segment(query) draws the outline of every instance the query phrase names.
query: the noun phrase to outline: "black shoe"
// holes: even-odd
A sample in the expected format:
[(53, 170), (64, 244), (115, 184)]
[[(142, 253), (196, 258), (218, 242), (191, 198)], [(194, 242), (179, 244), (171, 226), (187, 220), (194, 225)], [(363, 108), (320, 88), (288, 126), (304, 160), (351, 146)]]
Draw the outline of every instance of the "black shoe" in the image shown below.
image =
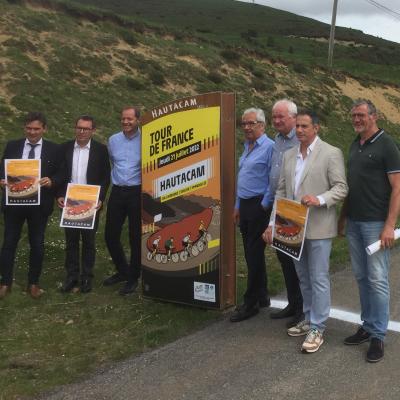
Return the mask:
[(384, 345), (383, 341), (377, 338), (373, 337), (370, 341), (370, 345), (367, 353), (366, 360), (371, 363), (375, 363), (378, 362), (383, 359), (384, 355)]
[(82, 280), (80, 288), (81, 293), (89, 293), (92, 289), (92, 287), (91, 280), (87, 279), (86, 280)]
[(123, 296), (128, 295), (134, 293), (138, 285), (138, 280), (131, 282), (126, 282), (126, 284), (119, 290), (119, 294)]
[(230, 321), (233, 322), (239, 322), (250, 318), (255, 315), (259, 313), (259, 308), (255, 306), (251, 307), (249, 307), (245, 305), (242, 305), (237, 307), (232, 315), (231, 314)]
[(275, 319), (282, 319), (294, 316), (295, 314), (295, 310), (289, 305), (286, 306), (286, 307), (281, 310), (275, 312), (271, 312), (270, 314), (270, 318)]
[(358, 345), (363, 343), (369, 341), (370, 337), (370, 333), (366, 332), (363, 327), (360, 327), (354, 335), (345, 338), (344, 340), (344, 344), (347, 345)]
[(266, 308), (270, 306), (270, 298), (263, 298), (265, 299), (260, 299), (258, 303), (259, 303), (259, 307), (262, 308)]
[(294, 316), (291, 320), (287, 322), (286, 326), (288, 329), (295, 326), (300, 322), (305, 320), (305, 317), (303, 312), (301, 310), (300, 312), (296, 312)]
[(64, 293), (68, 293), (72, 291), (74, 290), (72, 289), (78, 289), (78, 281), (76, 280), (67, 280), (63, 285), (61, 288), (61, 291)]
[(111, 286), (118, 283), (127, 281), (127, 278), (119, 273), (117, 273), (107, 278), (103, 281), (103, 286)]

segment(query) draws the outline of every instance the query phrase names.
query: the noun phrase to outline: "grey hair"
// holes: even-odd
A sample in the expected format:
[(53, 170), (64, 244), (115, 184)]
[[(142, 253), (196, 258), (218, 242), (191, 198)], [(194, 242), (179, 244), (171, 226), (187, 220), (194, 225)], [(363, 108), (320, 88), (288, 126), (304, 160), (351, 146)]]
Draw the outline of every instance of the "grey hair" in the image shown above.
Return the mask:
[(276, 101), (272, 108), (272, 112), (277, 106), (282, 105), (283, 105), (287, 107), (288, 112), (290, 115), (295, 117), (297, 115), (298, 109), (297, 111), (297, 106), (294, 102), (290, 100), (285, 98), (286, 99), (283, 99)]
[(242, 115), (243, 116), (250, 113), (254, 113), (256, 114), (256, 118), (258, 122), (263, 122), (265, 125), (266, 120), (265, 118), (265, 114), (263, 110), (259, 108), (252, 107), (245, 110)]
[(371, 100), (365, 99), (358, 99), (354, 101), (351, 108), (352, 110), (357, 107), (364, 105), (367, 105), (368, 111), (368, 112), (370, 115), (375, 114), (377, 114), (377, 110), (375, 105), (373, 104)]

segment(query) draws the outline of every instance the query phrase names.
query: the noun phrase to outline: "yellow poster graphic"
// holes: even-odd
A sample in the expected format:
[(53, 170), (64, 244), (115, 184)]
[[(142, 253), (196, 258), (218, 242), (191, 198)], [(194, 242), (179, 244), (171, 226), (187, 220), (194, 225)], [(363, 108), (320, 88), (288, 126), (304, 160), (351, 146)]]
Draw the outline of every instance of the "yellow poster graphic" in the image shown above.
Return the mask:
[(100, 192), (100, 186), (94, 185), (71, 184), (68, 184), (66, 197), (64, 201), (65, 205), (62, 213), (60, 225), (61, 227), (70, 228), (93, 229), (97, 210), (97, 206)]
[(272, 246), (297, 260), (300, 259), (304, 243), (306, 229), (309, 209), (308, 207), (296, 201), (282, 198), (275, 200), (275, 211), (273, 231), (273, 241)]
[(41, 173), (41, 169), (40, 160), (36, 159), (7, 159), (5, 162), (6, 190), (6, 205), (40, 205), (40, 186), (39, 182)]

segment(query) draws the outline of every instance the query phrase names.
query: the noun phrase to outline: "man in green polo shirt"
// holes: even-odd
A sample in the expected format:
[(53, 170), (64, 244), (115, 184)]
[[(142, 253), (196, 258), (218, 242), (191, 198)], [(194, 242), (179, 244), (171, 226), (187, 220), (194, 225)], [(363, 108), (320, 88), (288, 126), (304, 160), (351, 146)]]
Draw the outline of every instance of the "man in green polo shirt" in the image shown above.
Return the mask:
[[(377, 110), (370, 100), (357, 100), (351, 110), (352, 123), (355, 131), (358, 135), (350, 147), (348, 166), (348, 179), (349, 193), (343, 207), (339, 221), (339, 231), (343, 230), (346, 220), (346, 235), (348, 240), (353, 272), (358, 283), (361, 307), (361, 315), (362, 325), (354, 335), (348, 337), (343, 341), (347, 345), (357, 345), (369, 341), (369, 347), (366, 358), (368, 362), (378, 362), (384, 357), (384, 347), (383, 342), (386, 334), (389, 318), (389, 283), (388, 279), (389, 265), (389, 248), (393, 246), (394, 240), (394, 230), (400, 207), (400, 153), (392, 138), (382, 129), (377, 127)], [(367, 255), (365, 247), (381, 239), (381, 250), (372, 255)]]

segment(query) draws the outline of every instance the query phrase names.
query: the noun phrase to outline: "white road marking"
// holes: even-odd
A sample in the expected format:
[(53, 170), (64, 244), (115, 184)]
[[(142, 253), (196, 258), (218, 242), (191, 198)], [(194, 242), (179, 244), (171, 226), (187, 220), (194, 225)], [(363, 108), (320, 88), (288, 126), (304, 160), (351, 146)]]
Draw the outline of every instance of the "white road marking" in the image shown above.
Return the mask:
[[(330, 317), (339, 320), (356, 324), (361, 324), (361, 322), (359, 314), (352, 312), (335, 308), (331, 308), (330, 313)], [(282, 309), (288, 305), (286, 301), (271, 299), (271, 307), (275, 308)], [(388, 330), (396, 332), (400, 332), (400, 322), (394, 321), (389, 321)]]

